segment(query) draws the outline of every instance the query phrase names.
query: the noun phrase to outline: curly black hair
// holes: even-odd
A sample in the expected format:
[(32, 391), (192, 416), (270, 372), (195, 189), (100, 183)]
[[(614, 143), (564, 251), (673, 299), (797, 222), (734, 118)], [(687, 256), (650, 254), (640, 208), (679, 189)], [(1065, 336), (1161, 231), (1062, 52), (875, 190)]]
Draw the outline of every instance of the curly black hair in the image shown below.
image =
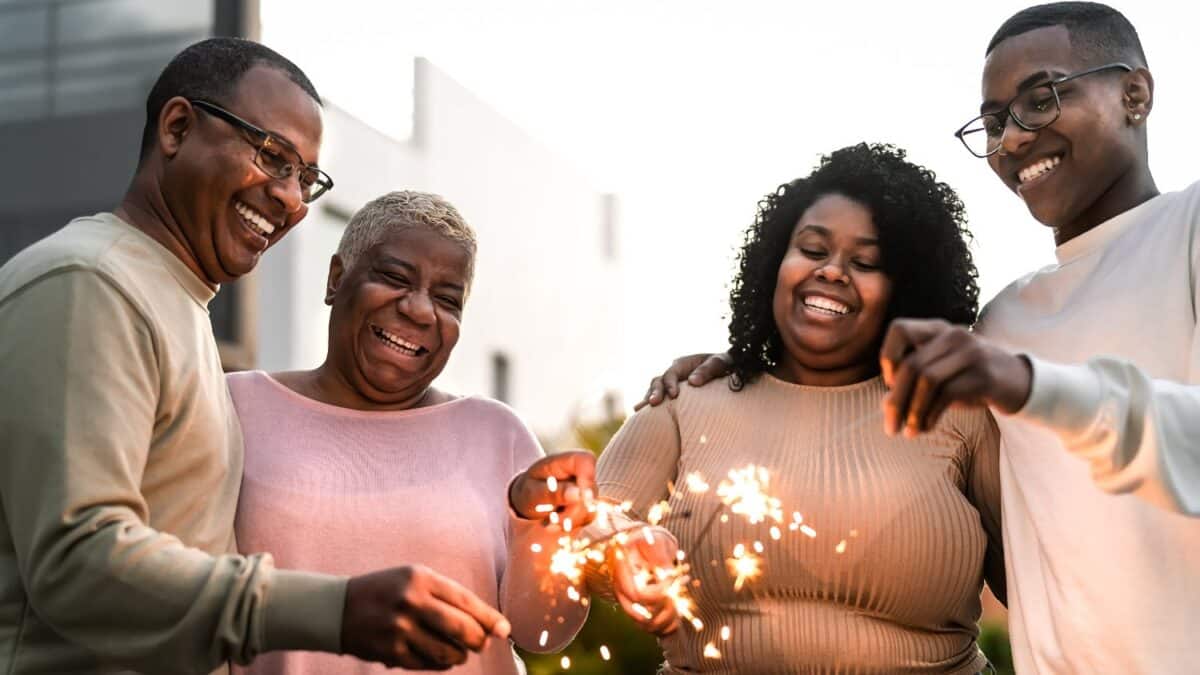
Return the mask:
[(736, 384), (749, 382), (780, 364), (783, 346), (772, 308), (778, 272), (793, 231), (802, 214), (821, 197), (837, 193), (868, 207), (878, 233), (882, 255), (882, 270), (892, 283), (893, 291), (884, 326), (896, 317), (941, 318), (957, 324), (973, 324), (978, 312), (977, 272), (968, 245), (971, 236), (966, 227), (965, 208), (957, 195), (947, 184), (937, 181), (933, 172), (906, 160), (906, 152), (891, 145), (862, 143), (824, 155), (811, 175), (788, 182), (759, 201), (757, 219), (747, 231), (739, 257), (739, 270), (730, 292), (729, 350)]

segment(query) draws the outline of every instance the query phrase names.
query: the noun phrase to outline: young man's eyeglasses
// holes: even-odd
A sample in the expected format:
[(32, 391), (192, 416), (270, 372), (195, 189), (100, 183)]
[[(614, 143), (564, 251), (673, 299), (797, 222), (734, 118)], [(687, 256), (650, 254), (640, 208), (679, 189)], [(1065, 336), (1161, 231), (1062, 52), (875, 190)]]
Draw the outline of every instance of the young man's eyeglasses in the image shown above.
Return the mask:
[(1048, 126), (1056, 121), (1062, 112), (1058, 86), (1066, 82), (1088, 75), (1112, 69), (1120, 69), (1130, 73), (1134, 68), (1124, 63), (1110, 63), (1052, 80), (1019, 93), (1000, 111), (983, 114), (973, 119), (956, 131), (955, 135), (974, 156), (985, 158), (997, 152), (1001, 148), (1009, 117), (1025, 131), (1035, 131)]
[(333, 187), (333, 181), (327, 174), (316, 166), (305, 164), (299, 154), (289, 143), (245, 120), (217, 105), (203, 100), (188, 100), (193, 106), (223, 120), (247, 133), (254, 140), (250, 143), (256, 147), (255, 164), (265, 173), (273, 178), (284, 179), (297, 175), (301, 191), (302, 201), (310, 204)]

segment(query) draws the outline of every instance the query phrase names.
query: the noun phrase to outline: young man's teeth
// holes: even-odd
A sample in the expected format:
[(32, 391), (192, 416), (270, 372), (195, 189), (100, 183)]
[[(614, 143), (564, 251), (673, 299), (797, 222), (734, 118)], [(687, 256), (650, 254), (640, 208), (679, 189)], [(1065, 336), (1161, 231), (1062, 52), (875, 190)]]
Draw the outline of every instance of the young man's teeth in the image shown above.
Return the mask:
[(264, 236), (269, 236), (275, 231), (275, 226), (262, 216), (256, 212), (240, 202), (235, 202), (235, 210), (261, 234)]
[(1021, 170), (1018, 174), (1019, 182), (1025, 183), (1046, 173), (1058, 166), (1061, 161), (1061, 157), (1052, 157), (1038, 162)]
[(829, 299), (816, 296), (811, 296), (804, 299), (804, 304), (808, 307), (838, 315), (843, 315), (849, 313), (849, 308), (845, 305), (839, 302)]

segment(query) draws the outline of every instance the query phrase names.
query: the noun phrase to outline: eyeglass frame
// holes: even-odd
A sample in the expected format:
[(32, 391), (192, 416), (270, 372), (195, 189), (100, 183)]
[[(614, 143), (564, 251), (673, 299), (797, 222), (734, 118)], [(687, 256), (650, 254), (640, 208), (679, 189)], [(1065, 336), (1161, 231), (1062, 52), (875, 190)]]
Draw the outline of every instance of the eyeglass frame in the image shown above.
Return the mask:
[[(1119, 68), (1126, 72), (1133, 72), (1135, 68), (1123, 62), (1114, 62), (1098, 66), (1032, 86), (1012, 97), (1007, 104), (997, 111), (984, 113), (972, 118), (953, 134), (974, 157), (986, 159), (1000, 150), (1003, 144), (1004, 135), (1007, 131), (1009, 118), (1022, 129), (1029, 132), (1037, 131), (1053, 124), (1060, 118), (1062, 110), (1060, 97), (1057, 87), (1066, 82), (1092, 74), (1115, 68)], [(1048, 86), (1052, 92), (1056, 111), (1054, 117), (1044, 124), (1032, 126), (1022, 121), (1012, 110), (1012, 105), (1021, 97), (1038, 88)], [(1003, 122), (1004, 126), (995, 149), (981, 155), (971, 148), (964, 136), (968, 127), (986, 117), (1004, 115)]]
[[(298, 182), (302, 171), (313, 171), (316, 175), (315, 185), (321, 188), (306, 199), (303, 199), (303, 186), (301, 192), (304, 203), (310, 204), (333, 188), (334, 182), (328, 174), (317, 166), (305, 163), (297, 149), (284, 139), (247, 121), (217, 104), (201, 99), (187, 99), (190, 104), (234, 126), (258, 136), (264, 140), (257, 144), (254, 164), (267, 175), (277, 179), (286, 179), (296, 174)], [(276, 175), (265, 168), (260, 158), (262, 152), (272, 142), (295, 154), (298, 161), (290, 163), (299, 168), (286, 175)]]

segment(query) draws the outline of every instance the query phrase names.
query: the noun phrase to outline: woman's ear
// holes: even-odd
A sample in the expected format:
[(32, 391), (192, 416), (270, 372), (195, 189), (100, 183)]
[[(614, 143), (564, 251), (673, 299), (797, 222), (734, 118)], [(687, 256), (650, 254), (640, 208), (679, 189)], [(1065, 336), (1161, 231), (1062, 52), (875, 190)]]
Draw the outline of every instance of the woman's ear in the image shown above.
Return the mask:
[(343, 263), (339, 255), (335, 254), (331, 257), (330, 263), (325, 300), (325, 304), (331, 306), (338, 289), (339, 288), (345, 271)]

